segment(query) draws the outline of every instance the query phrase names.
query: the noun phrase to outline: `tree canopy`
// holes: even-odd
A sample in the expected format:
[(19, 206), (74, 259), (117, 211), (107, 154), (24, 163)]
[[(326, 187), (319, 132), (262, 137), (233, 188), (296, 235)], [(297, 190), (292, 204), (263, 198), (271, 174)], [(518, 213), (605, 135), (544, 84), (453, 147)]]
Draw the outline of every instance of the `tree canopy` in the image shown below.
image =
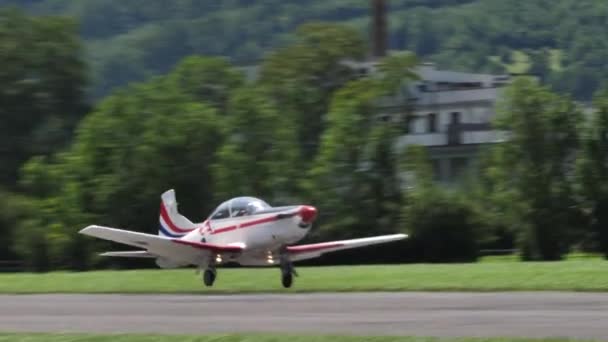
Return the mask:
[[(328, 1), (312, 0), (290, 1), (273, 0), (255, 1), (223, 1), (159, 0), (155, 2), (99, 0), (74, 1), (38, 0), (4, 0), (0, 3), (20, 6), (36, 14), (56, 14), (72, 16), (81, 24), (80, 32), (86, 43), (88, 59), (93, 67), (93, 95), (98, 99), (117, 86), (167, 72), (178, 61), (190, 54), (218, 55), (227, 56), (237, 64), (259, 64), (270, 51), (299, 39), (297, 29), (303, 22), (322, 21), (344, 24), (368, 37), (370, 18), (369, 1)], [(460, 70), (503, 72), (536, 72), (559, 91), (573, 94), (576, 98), (589, 100), (608, 75), (603, 65), (608, 53), (604, 27), (608, 11), (606, 3), (594, 0), (389, 0), (389, 47), (394, 50), (411, 50), (424, 59), (437, 62), (441, 67)]]
[[(0, 12), (0, 43), (6, 68), (0, 72), (1, 160), (0, 243), (11, 247), (0, 252), (0, 258), (17, 258), (35, 271), (59, 268), (82, 269), (105, 265), (92, 252), (108, 245), (76, 234), (82, 227), (95, 223), (154, 233), (158, 230), (159, 194), (172, 187), (177, 191), (182, 213), (200, 223), (219, 201), (239, 195), (262, 197), (272, 205), (310, 203), (319, 208), (320, 217), (310, 239), (341, 238), (407, 231), (412, 239), (371, 253), (382, 261), (474, 261), (483, 247), (501, 244), (508, 248), (517, 247), (525, 259), (556, 260), (572, 249), (606, 252), (608, 191), (606, 185), (608, 92), (597, 92), (593, 110), (584, 111), (572, 98), (527, 77), (516, 78), (506, 91), (494, 128), (505, 131), (508, 141), (486, 147), (468, 185), (444, 188), (434, 184), (426, 148), (414, 145), (402, 151), (397, 142), (409, 109), (406, 105), (394, 116), (381, 105), (414, 80), (418, 58), (412, 53), (391, 54), (377, 62), (378, 73), (363, 75), (348, 66), (365, 56), (365, 38), (352, 26), (318, 22), (302, 24), (282, 46), (265, 55), (258, 79), (248, 79), (236, 63), (225, 57), (193, 55), (182, 58), (175, 54), (176, 66), (154, 66), (168, 71), (140, 82), (133, 82), (129, 73), (120, 75), (128, 85), (115, 89), (88, 110), (85, 90), (88, 70), (73, 21), (56, 17), (26, 15), (15, 9)], [(430, 16), (453, 5), (465, 12), (481, 4), (477, 2), (440, 1), (424, 2), (409, 1), (394, 2)], [(534, 70), (550, 81), (555, 68), (542, 67), (557, 58), (554, 48), (526, 54)], [(506, 48), (497, 50), (501, 63), (512, 63), (522, 56)], [(206, 8), (211, 12), (242, 6), (247, 1), (227, 1)], [(41, 8), (52, 3), (57, 10), (76, 3), (30, 1), (31, 8)], [(161, 0), (140, 14), (139, 21), (148, 22)], [(118, 70), (131, 70), (131, 58), (115, 61)], [(348, 262), (362, 261), (361, 254), (351, 255)], [(535, 41), (551, 40), (535, 31)], [(435, 47), (425, 46), (418, 53), (431, 53)], [(179, 1), (166, 6), (185, 6), (189, 3)], [(85, 9), (98, 0), (78, 4)], [(119, 13), (129, 14), (130, 2)], [(145, 69), (150, 66), (140, 61), (135, 64)], [(116, 2), (102, 2), (111, 8)], [(438, 37), (433, 44), (444, 44)]]

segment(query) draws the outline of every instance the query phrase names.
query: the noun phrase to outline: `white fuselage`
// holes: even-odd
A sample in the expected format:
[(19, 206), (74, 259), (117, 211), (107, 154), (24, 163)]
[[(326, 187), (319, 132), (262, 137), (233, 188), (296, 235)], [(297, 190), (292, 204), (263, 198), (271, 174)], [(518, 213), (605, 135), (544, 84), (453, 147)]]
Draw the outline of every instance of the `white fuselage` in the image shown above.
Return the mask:
[(310, 225), (299, 226), (303, 222), (297, 214), (280, 218), (281, 211), (240, 217), (231, 217), (220, 219), (209, 219), (197, 225), (197, 229), (193, 230), (181, 239), (193, 242), (202, 242), (220, 245), (234, 246), (245, 245), (247, 251), (228, 260), (222, 259), (219, 263), (234, 261), (242, 265), (271, 265), (280, 259), (280, 249), (288, 244), (292, 244), (304, 238), (310, 229)]

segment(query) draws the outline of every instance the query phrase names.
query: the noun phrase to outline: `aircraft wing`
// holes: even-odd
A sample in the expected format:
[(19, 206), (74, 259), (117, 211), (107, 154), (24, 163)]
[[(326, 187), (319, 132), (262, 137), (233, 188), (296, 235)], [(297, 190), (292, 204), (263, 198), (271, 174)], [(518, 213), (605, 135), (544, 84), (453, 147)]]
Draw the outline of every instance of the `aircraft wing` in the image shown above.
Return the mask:
[(318, 257), (325, 253), (347, 249), (355, 248), (377, 244), (395, 241), (407, 238), (407, 235), (403, 234), (394, 234), (392, 235), (388, 235), (364, 238), (336, 241), (302, 245), (291, 246), (287, 247), (287, 251), (289, 254), (292, 261), (296, 261), (314, 258)]
[(108, 256), (163, 257), (181, 264), (187, 264), (198, 265), (212, 253), (217, 254), (239, 253), (243, 251), (245, 247), (243, 244), (223, 245), (195, 242), (155, 235), (107, 227), (92, 225), (81, 230), (80, 233), (102, 239), (116, 242), (144, 249), (146, 251), (120, 252), (109, 252), (104, 254)]
[(117, 257), (126, 257), (145, 258), (155, 258), (159, 256), (157, 256), (152, 254), (147, 251), (118, 251), (114, 252), (109, 252), (101, 253), (100, 256)]

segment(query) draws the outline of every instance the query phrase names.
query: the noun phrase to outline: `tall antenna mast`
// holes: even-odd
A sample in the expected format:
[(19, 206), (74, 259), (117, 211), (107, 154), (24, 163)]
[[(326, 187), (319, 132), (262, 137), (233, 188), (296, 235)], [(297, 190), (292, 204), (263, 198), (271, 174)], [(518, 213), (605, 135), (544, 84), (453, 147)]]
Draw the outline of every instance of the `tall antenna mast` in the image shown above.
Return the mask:
[(372, 13), (373, 17), (371, 34), (372, 54), (373, 59), (380, 58), (385, 56), (387, 52), (387, 35), (386, 4), (385, 0), (372, 0)]

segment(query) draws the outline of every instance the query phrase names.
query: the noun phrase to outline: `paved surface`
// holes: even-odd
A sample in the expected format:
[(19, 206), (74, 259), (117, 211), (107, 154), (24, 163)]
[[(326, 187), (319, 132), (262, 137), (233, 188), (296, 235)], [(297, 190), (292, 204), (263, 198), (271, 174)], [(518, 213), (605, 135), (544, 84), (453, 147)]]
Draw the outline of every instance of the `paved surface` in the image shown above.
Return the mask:
[(608, 294), (572, 293), (363, 293), (341, 294), (225, 295), (0, 295), (0, 331), (57, 332), (125, 332), (166, 333), (262, 332), (326, 333), (377, 335), (462, 336), (576, 337), (608, 340)]

